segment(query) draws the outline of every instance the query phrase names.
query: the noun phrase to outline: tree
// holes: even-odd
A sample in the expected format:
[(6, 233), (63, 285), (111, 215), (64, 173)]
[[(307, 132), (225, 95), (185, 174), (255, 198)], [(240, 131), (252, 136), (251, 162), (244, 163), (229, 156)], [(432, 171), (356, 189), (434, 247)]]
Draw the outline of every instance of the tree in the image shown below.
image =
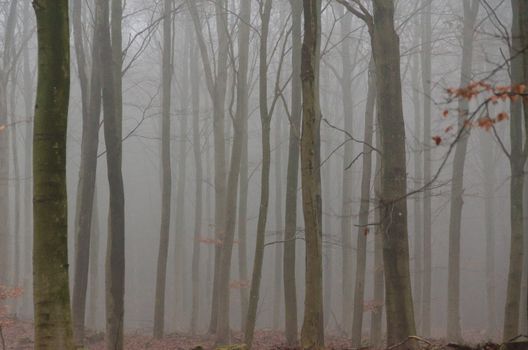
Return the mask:
[(92, 61), (91, 78), (87, 78), (85, 52), (83, 42), (83, 30), (81, 21), (82, 9), (82, 2), (75, 2), (73, 9), (73, 26), (75, 49), (78, 65), (78, 72), (81, 89), (82, 115), (83, 126), (81, 146), (81, 163), (79, 173), (79, 179), (77, 191), (77, 204), (75, 222), (76, 245), (75, 250), (75, 269), (72, 302), (72, 313), (74, 328), (74, 337), (76, 346), (82, 346), (84, 342), (84, 333), (89, 264), (92, 238), (91, 234), (92, 230), (97, 161), (97, 155), (99, 139), (99, 126), (101, 107), (101, 82), (100, 47), (99, 42), (102, 19), (100, 13), (96, 14), (93, 36)]
[(34, 281), (35, 344), (35, 349), (74, 349), (72, 334), (68, 280), (67, 221), (66, 166), (66, 140), (70, 79), (68, 0), (35, 0), (33, 4), (36, 14), (38, 38), (38, 82), (35, 112), (33, 155), (34, 202), (34, 242), (33, 259)]
[(296, 346), (298, 338), (296, 281), (295, 272), (296, 250), (297, 211), (297, 192), (299, 173), (299, 150), (300, 128), (302, 113), (301, 78), (300, 79), (301, 67), (301, 47), (302, 25), (302, 15), (303, 7), (301, 1), (294, 0), (290, 0), (290, 4), (292, 11), (292, 72), (291, 95), (291, 111), (289, 137), (288, 162), (287, 169), (285, 211), (283, 271), (285, 303), (285, 334), (287, 342), (290, 346)]
[(124, 294), (125, 264), (124, 240), (125, 236), (125, 204), (122, 171), (122, 144), (121, 140), (122, 130), (122, 48), (121, 32), (122, 10), (121, 0), (112, 0), (112, 17), (111, 28), (109, 21), (109, 1), (98, 0), (97, 6), (101, 6), (102, 27), (100, 40), (101, 45), (102, 79), (102, 88), (104, 119), (104, 137), (105, 141), (108, 179), (110, 196), (109, 201), (107, 248), (106, 261), (106, 347), (118, 350), (123, 349)]
[[(459, 127), (461, 131), (461, 136), (456, 144), (452, 177), (449, 234), (448, 292), (447, 327), (447, 337), (451, 340), (460, 340), (461, 336), (460, 317), (459, 303), (460, 301), (460, 229), (462, 217), (463, 195), (463, 177), (467, 146), (470, 130), (464, 123), (465, 118), (459, 118)], [(479, 0), (463, 0), (464, 13), (462, 53), (462, 61), (460, 83), (460, 87), (465, 87), (470, 83), (472, 70), (473, 44), (474, 29), (479, 6)], [(465, 99), (460, 99), (458, 108), (461, 115), (463, 116), (468, 114), (468, 101)]]
[(158, 256), (154, 318), (154, 337), (160, 339), (163, 335), (164, 329), (165, 307), (166, 274), (168, 250), (170, 222), (172, 183), (171, 164), (171, 142), (170, 138), (171, 124), (171, 99), (172, 63), (172, 14), (173, 0), (165, 0), (164, 4), (162, 66), (161, 70), (162, 80), (162, 117), (161, 140), (162, 186), (160, 236)]
[(301, 145), (301, 163), (302, 197), (304, 217), (306, 246), (305, 306), (304, 317), (301, 333), (301, 348), (306, 349), (322, 349), (324, 345), (323, 318), (322, 279), (322, 209), (320, 163), (320, 129), (321, 115), (319, 97), (320, 40), (321, 32), (321, 0), (304, 0), (304, 35), (302, 52), (301, 77), (302, 83), (303, 111)]

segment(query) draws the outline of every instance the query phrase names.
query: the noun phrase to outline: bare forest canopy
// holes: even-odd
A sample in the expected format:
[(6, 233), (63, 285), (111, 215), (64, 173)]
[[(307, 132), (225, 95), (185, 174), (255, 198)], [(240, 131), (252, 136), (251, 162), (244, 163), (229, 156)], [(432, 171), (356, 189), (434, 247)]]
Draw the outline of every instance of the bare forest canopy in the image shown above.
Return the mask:
[(0, 0), (0, 344), (3, 349), (292, 349), (461, 349), (467, 344), (488, 349), (528, 349), (528, 339), (528, 137), (528, 0)]

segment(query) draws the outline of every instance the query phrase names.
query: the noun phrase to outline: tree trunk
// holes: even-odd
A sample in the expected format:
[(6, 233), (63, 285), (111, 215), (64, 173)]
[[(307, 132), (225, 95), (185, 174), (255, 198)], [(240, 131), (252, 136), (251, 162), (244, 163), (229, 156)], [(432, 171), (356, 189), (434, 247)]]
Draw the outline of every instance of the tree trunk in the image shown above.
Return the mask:
[[(470, 130), (465, 126), (464, 121), (468, 111), (468, 102), (462, 98), (459, 102), (459, 110), (461, 114), (461, 118), (459, 118), (459, 128), (461, 128), (461, 136), (456, 144), (453, 168), (451, 192), (451, 202), (449, 232), (449, 252), (448, 275), (448, 307), (447, 314), (448, 318), (447, 329), (447, 335), (448, 339), (456, 341), (461, 340), (460, 312), (459, 308), (460, 296), (460, 233), (462, 215), (463, 197), (463, 178), (468, 139)], [(473, 49), (473, 39), (475, 22), (478, 11), (478, 0), (464, 0), (464, 16), (463, 33), (461, 77), (460, 87), (465, 88), (469, 83), (471, 78)]]
[(122, 72), (121, 25), (122, 13), (121, 0), (112, 0), (112, 28), (109, 23), (109, 2), (101, 0), (102, 24), (101, 48), (103, 103), (104, 117), (104, 134), (106, 149), (107, 168), (110, 198), (109, 199), (108, 228), (106, 263), (106, 348), (119, 350), (123, 349), (124, 292), (125, 272), (125, 261), (124, 246), (125, 232), (124, 193), (122, 173), (122, 145), (121, 141), (122, 129), (122, 87), (121, 78)]
[[(351, 330), (353, 310), (353, 297), (352, 246), (352, 240), (353, 190), (353, 172), (348, 167), (352, 162), (354, 158), (354, 143), (350, 140), (348, 135), (344, 135), (345, 141), (342, 180), (342, 198), (341, 221), (342, 269), (342, 296), (341, 327), (347, 333)], [(341, 31), (341, 36), (343, 39), (341, 52), (342, 60), (342, 93), (344, 124), (344, 129), (351, 134), (353, 127), (353, 112), (352, 87), (352, 66), (350, 54), (350, 45), (348, 37), (351, 31), (351, 17), (346, 15), (342, 18)]]
[(367, 102), (365, 116), (365, 122), (363, 150), (361, 193), (360, 205), (358, 217), (357, 247), (356, 276), (354, 296), (354, 308), (352, 332), (352, 345), (355, 347), (360, 347), (362, 338), (363, 312), (365, 284), (367, 249), (367, 236), (369, 232), (370, 191), (372, 168), (372, 139), (374, 116), (374, 110), (376, 98), (375, 77), (374, 63), (372, 59), (369, 64), (369, 73), (367, 95)]
[(172, 186), (171, 155), (171, 102), (172, 60), (172, 14), (173, 0), (165, 0), (164, 5), (163, 32), (162, 67), (162, 108), (161, 143), (162, 183), (160, 235), (157, 268), (153, 334), (156, 339), (162, 338), (164, 333), (165, 309), (166, 275), (169, 240)]
[(81, 151), (81, 163), (79, 173), (79, 179), (77, 191), (77, 206), (75, 222), (76, 245), (75, 250), (74, 279), (72, 303), (72, 313), (74, 328), (74, 338), (76, 346), (83, 346), (84, 342), (85, 313), (86, 309), (86, 296), (88, 281), (88, 275), (90, 255), (91, 227), (93, 220), (94, 198), (96, 178), (97, 157), (99, 138), (99, 125), (101, 106), (101, 80), (100, 48), (98, 40), (101, 35), (101, 12), (96, 13), (93, 36), (92, 67), (91, 81), (89, 84), (85, 69), (85, 56), (83, 42), (81, 15), (81, 2), (74, 2), (74, 9), (73, 26), (76, 52), (79, 69), (79, 78), (81, 85), (81, 94), (83, 106), (83, 121)]
[[(526, 158), (523, 142), (523, 117), (520, 104), (512, 101), (511, 110), (511, 121), (510, 125), (511, 145), (510, 166), (511, 170), (510, 193), (511, 208), (510, 212), (511, 226), (510, 252), (508, 282), (506, 298), (503, 334), (503, 340), (507, 341), (519, 334), (519, 322), (523, 256), (523, 203), (524, 169)], [(528, 42), (523, 37), (523, 16), (516, 10), (523, 10), (523, 1), (513, 1), (512, 2), (513, 13), (512, 26), (512, 44), (511, 48), (512, 64), (511, 69), (512, 85), (526, 83), (526, 71), (524, 73), (523, 58), (526, 54), (519, 55), (525, 48), (524, 44)], [(525, 103), (525, 117), (524, 123), (526, 123), (528, 114)]]
[(262, 133), (261, 141), (262, 143), (262, 157), (261, 190), (254, 261), (247, 317), (246, 322), (245, 343), (251, 348), (255, 328), (261, 281), (264, 253), (265, 232), (267, 222), (269, 198), (269, 188), (271, 153), (270, 139), (271, 127), (271, 115), (268, 106), (268, 78), (267, 80), (268, 68), (267, 64), (268, 52), (267, 48), (272, 5), (272, 0), (267, 0), (260, 4), (261, 28), (259, 58), (259, 102)]
[[(276, 122), (275, 133), (275, 185), (275, 230), (276, 234), (275, 237), (277, 241), (283, 241), (284, 239), (283, 231), (282, 204), (282, 151), (281, 147), (282, 137), (282, 124), (281, 119), (277, 118)], [(280, 318), (282, 299), (282, 284), (283, 278), (282, 274), (283, 270), (282, 266), (283, 244), (276, 244), (274, 254), (274, 273), (273, 296), (273, 330), (280, 330)]]
[(304, 0), (304, 32), (301, 73), (303, 101), (303, 114), (301, 144), (301, 169), (303, 204), (306, 246), (305, 306), (304, 319), (301, 334), (301, 348), (306, 349), (320, 349), (324, 348), (322, 281), (322, 209), (320, 163), (320, 129), (321, 115), (319, 99), (319, 78), (321, 27), (321, 0)]
[(67, 227), (66, 158), (66, 141), (70, 78), (68, 0), (35, 0), (33, 4), (37, 20), (38, 46), (38, 82), (35, 115), (33, 152), (34, 152), (33, 172), (34, 186), (34, 242), (33, 259), (34, 281), (35, 344), (35, 349), (41, 350), (50, 349), (74, 349), (72, 332), (68, 278)]
[[(421, 59), (422, 67), (422, 80), (424, 117), (424, 127), (423, 136), (424, 154), (423, 159), (424, 173), (423, 183), (427, 184), (431, 182), (431, 143), (432, 139), (431, 134), (431, 97), (432, 65), (431, 61), (432, 51), (432, 29), (431, 25), (432, 1), (428, 1), (422, 17), (423, 24), (422, 51)], [(420, 310), (421, 332), (424, 336), (430, 336), (431, 332), (431, 293), (432, 269), (432, 247), (431, 230), (432, 226), (431, 215), (432, 215), (431, 208), (432, 195), (430, 187), (426, 187), (423, 193), (423, 266), (422, 272), (423, 282)]]
[(300, 79), (301, 67), (301, 42), (302, 2), (295, 0), (290, 0), (290, 5), (292, 9), (292, 59), (291, 114), (289, 137), (289, 143), (286, 188), (284, 239), (285, 239), (283, 261), (283, 269), (285, 304), (285, 335), (288, 346), (296, 346), (298, 339), (297, 306), (295, 267), (296, 257), (297, 210), (297, 198), (299, 166), (299, 146), (300, 126), (302, 114), (301, 77)]
[(89, 310), (86, 322), (88, 326), (93, 330), (100, 330), (100, 325), (97, 319), (98, 311), (101, 304), (99, 294), (100, 289), (99, 284), (99, 262), (100, 240), (101, 233), (99, 226), (99, 212), (97, 200), (98, 195), (96, 185), (94, 196), (94, 207), (92, 213), (91, 238), (90, 241), (90, 255), (89, 278), (88, 286), (90, 292), (88, 304), (89, 304)]
[(371, 27), (371, 35), (376, 74), (376, 85), (378, 93), (378, 119), (380, 126), (382, 159), (381, 164), (381, 185), (380, 202), (381, 208), (380, 219), (383, 238), (383, 254), (385, 278), (385, 289), (387, 313), (387, 341), (389, 346), (393, 345), (416, 333), (415, 326), (409, 267), (409, 249), (408, 245), (406, 189), (407, 178), (406, 169), (405, 136), (405, 128), (403, 114), (400, 69), (400, 59), (399, 38), (394, 26), (394, 1), (374, 0), (374, 15)]

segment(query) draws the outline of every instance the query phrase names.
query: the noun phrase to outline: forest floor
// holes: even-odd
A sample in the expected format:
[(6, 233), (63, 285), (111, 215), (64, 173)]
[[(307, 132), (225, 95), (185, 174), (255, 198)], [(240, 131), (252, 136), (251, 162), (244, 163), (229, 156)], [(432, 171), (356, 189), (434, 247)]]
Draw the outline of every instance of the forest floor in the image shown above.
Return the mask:
[[(181, 334), (168, 334), (164, 340), (154, 340), (148, 332), (135, 331), (127, 333), (125, 337), (125, 350), (176, 350), (207, 349), (214, 349), (214, 338), (209, 336), (193, 336)], [(33, 349), (33, 323), (24, 321), (13, 321), (1, 327), (0, 341), (6, 343), (4, 348), (0, 342), (0, 349), (13, 350), (26, 350)], [(253, 350), (294, 350), (283, 345), (285, 340), (281, 332), (269, 331), (258, 331), (255, 335)], [(478, 346), (449, 346), (441, 341), (432, 341), (428, 343), (422, 342), (424, 350), (498, 350), (499, 346), (491, 343)], [(86, 340), (86, 348), (92, 350), (104, 350), (104, 334), (88, 332)], [(339, 350), (354, 349), (348, 339), (335, 337), (327, 337), (326, 344), (328, 350)], [(242, 334), (233, 335), (234, 342), (242, 342)], [(361, 350), (374, 350), (369, 348), (361, 348)], [(398, 349), (405, 349), (404, 346)]]

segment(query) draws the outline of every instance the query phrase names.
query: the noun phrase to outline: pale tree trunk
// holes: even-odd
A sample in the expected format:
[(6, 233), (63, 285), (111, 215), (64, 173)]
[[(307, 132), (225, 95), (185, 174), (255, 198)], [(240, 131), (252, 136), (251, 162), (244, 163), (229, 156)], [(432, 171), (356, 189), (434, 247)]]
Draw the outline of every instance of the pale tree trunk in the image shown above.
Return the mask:
[[(413, 197), (414, 241), (414, 246), (413, 257), (414, 261), (413, 284), (413, 296), (417, 327), (419, 333), (421, 317), (423, 280), (423, 265), (422, 261), (423, 255), (423, 230), (422, 193), (416, 193)], [(411, 59), (412, 101), (414, 109), (414, 140), (417, 141), (413, 144), (414, 150), (413, 158), (414, 164), (414, 179), (413, 184), (415, 189), (421, 188), (423, 181), (422, 144), (421, 135), (422, 137), (422, 114), (421, 107), (419, 75), (420, 71), (419, 57), (415, 54)], [(419, 45), (420, 26), (416, 22), (414, 36), (415, 44)]]
[(188, 93), (189, 87), (189, 76), (190, 44), (191, 26), (185, 25), (185, 40), (183, 40), (183, 56), (179, 65), (181, 68), (181, 88), (179, 92), (180, 100), (180, 107), (177, 117), (179, 121), (176, 147), (178, 151), (176, 169), (177, 167), (176, 202), (176, 211), (174, 220), (175, 224), (175, 285), (173, 291), (175, 303), (175, 312), (174, 317), (177, 329), (180, 326), (182, 318), (186, 311), (187, 300), (185, 292), (186, 291), (185, 272), (187, 270), (185, 266), (187, 260), (186, 257), (186, 217), (185, 192), (187, 184), (187, 156), (188, 144), (187, 139), (189, 111), (189, 97)]
[(267, 51), (269, 29), (272, 7), (272, 0), (266, 0), (260, 3), (261, 29), (260, 38), (259, 61), (259, 102), (262, 133), (261, 139), (262, 145), (262, 160), (261, 183), (261, 189), (256, 241), (253, 269), (250, 292), (248, 310), (246, 321), (245, 343), (251, 347), (253, 340), (257, 314), (264, 254), (265, 233), (268, 213), (269, 195), (269, 188), (271, 153), (270, 139), (271, 127), (271, 113), (268, 106), (268, 80), (267, 76), (268, 72), (267, 60), (268, 56), (268, 49)]
[(320, 165), (320, 129), (321, 115), (319, 97), (319, 78), (321, 27), (321, 0), (304, 0), (304, 33), (301, 72), (303, 101), (303, 114), (301, 144), (301, 169), (302, 191), (306, 247), (305, 305), (304, 318), (301, 333), (301, 349), (320, 349), (324, 348), (322, 281), (322, 209)]
[[(375, 225), (374, 252), (374, 281), (373, 292), (375, 305), (372, 311), (370, 330), (370, 344), (375, 347), (380, 347), (382, 344), (382, 322), (384, 299), (384, 278), (383, 255), (383, 234), (380, 225)], [(380, 223), (380, 200), (379, 195), (381, 191), (381, 154), (378, 153), (376, 157), (375, 173), (374, 178), (374, 223)], [(381, 144), (379, 128), (376, 124), (376, 149), (381, 150)]]
[(122, 129), (122, 56), (121, 31), (122, 9), (121, 0), (112, 0), (112, 25), (110, 29), (109, 16), (109, 2), (100, 0), (102, 17), (101, 44), (102, 79), (104, 122), (104, 136), (106, 148), (107, 170), (110, 196), (109, 201), (107, 247), (105, 272), (106, 290), (106, 348), (118, 350), (123, 349), (123, 339), (125, 263), (124, 245), (125, 233), (124, 193), (122, 173), (122, 145), (121, 141)]
[[(457, 341), (461, 339), (460, 312), (460, 242), (463, 200), (463, 181), (465, 161), (470, 129), (465, 126), (464, 121), (468, 112), (468, 101), (461, 99), (459, 102), (459, 110), (461, 114), (459, 125), (461, 135), (456, 145), (453, 166), (451, 193), (451, 201), (449, 231), (448, 295), (447, 322), (447, 335), (448, 339)], [(471, 79), (473, 50), (473, 40), (475, 23), (479, 4), (478, 0), (463, 0), (464, 9), (463, 38), (462, 49), (463, 47), (460, 87), (463, 88), (469, 84)]]
[(31, 261), (32, 241), (32, 219), (33, 215), (32, 210), (32, 152), (33, 114), (34, 110), (33, 103), (33, 79), (30, 66), (30, 58), (28, 44), (31, 23), (30, 6), (30, 1), (24, 3), (23, 15), (24, 19), (23, 37), (27, 38), (23, 43), (22, 51), (23, 59), (23, 75), (24, 97), (24, 109), (26, 117), (25, 137), (24, 146), (24, 175), (25, 179), (24, 184), (24, 245), (23, 261), (24, 267), (23, 272), (25, 276), (23, 283), (23, 287), (25, 292), (22, 297), (22, 302), (23, 308), (22, 313), (26, 316), (30, 316), (29, 306), (32, 304), (31, 298), (32, 292), (31, 288), (32, 265)]
[[(523, 255), (523, 237), (524, 233), (523, 226), (523, 202), (524, 168), (526, 160), (526, 150), (523, 146), (523, 122), (526, 129), (528, 118), (528, 112), (525, 103), (524, 108), (524, 121), (520, 104), (512, 101), (510, 130), (511, 140), (510, 166), (511, 170), (510, 195), (510, 208), (511, 229), (510, 252), (508, 280), (503, 331), (503, 340), (507, 341), (519, 334), (519, 324)], [(519, 12), (528, 8), (523, 1), (513, 1), (512, 2), (513, 13), (512, 28), (512, 43), (511, 54), (513, 58), (511, 68), (512, 84), (526, 84), (526, 53), (518, 54), (525, 51), (525, 45), (528, 41), (524, 36), (526, 29), (526, 15)]]
[(101, 303), (100, 300), (99, 274), (100, 238), (101, 234), (99, 224), (99, 212), (97, 198), (97, 185), (94, 190), (94, 206), (92, 214), (91, 236), (90, 243), (90, 255), (89, 278), (88, 286), (90, 294), (89, 295), (88, 302), (89, 308), (86, 323), (93, 330), (100, 330), (100, 325), (97, 319)]
[(101, 13), (96, 13), (93, 37), (92, 62), (92, 71), (89, 83), (85, 69), (86, 62), (83, 43), (81, 16), (82, 7), (80, 2), (75, 2), (74, 7), (73, 27), (77, 60), (79, 68), (79, 78), (81, 86), (83, 121), (81, 151), (81, 163), (79, 173), (79, 179), (77, 191), (77, 203), (75, 223), (75, 270), (72, 303), (72, 313), (74, 328), (74, 337), (76, 346), (84, 346), (84, 335), (86, 304), (86, 294), (87, 290), (92, 228), (96, 177), (98, 142), (99, 144), (99, 125), (101, 106), (101, 93), (100, 46), (98, 40), (101, 35)]
[(481, 132), (480, 139), (481, 158), (483, 171), (484, 214), (484, 218), (486, 234), (486, 271), (485, 275), (486, 283), (486, 305), (487, 303), (488, 336), (493, 337), (496, 333), (496, 308), (495, 273), (495, 229), (496, 231), (495, 218), (494, 191), (496, 184), (495, 176), (493, 140), (488, 133)]
[(243, 51), (240, 53), (241, 59), (239, 63), (239, 70), (237, 74), (237, 99), (241, 103), (237, 106), (237, 110), (233, 125), (234, 132), (227, 188), (227, 194), (225, 206), (225, 228), (222, 241), (221, 250), (220, 264), (218, 272), (218, 308), (216, 340), (217, 344), (224, 344), (229, 342), (230, 333), (230, 276), (233, 244), (235, 233), (237, 201), (241, 160), (242, 158), (242, 147), (245, 139), (244, 135), (247, 128), (246, 124), (248, 116), (247, 111), (247, 89), (248, 62), (247, 55), (249, 51), (249, 28), (247, 28), (251, 14), (251, 3), (245, 3), (241, 8), (241, 17), (245, 27), (239, 38), (239, 45)]
[(365, 115), (365, 120), (362, 168), (361, 193), (360, 205), (358, 217), (357, 247), (356, 276), (354, 296), (354, 310), (352, 328), (352, 343), (354, 347), (360, 347), (362, 338), (363, 313), (367, 252), (367, 237), (369, 231), (370, 192), (372, 169), (372, 147), (374, 116), (374, 110), (376, 98), (375, 77), (374, 63), (372, 57), (369, 66), (369, 73), (367, 93), (367, 101)]
[(67, 227), (66, 158), (66, 141), (70, 78), (68, 0), (35, 0), (33, 4), (37, 20), (38, 46), (38, 82), (35, 114), (33, 154), (34, 202), (34, 242), (33, 259), (34, 281), (35, 348), (39, 350), (74, 349), (70, 311), (70, 302), (68, 280)]
[(169, 239), (172, 184), (171, 157), (171, 102), (172, 60), (172, 14), (173, 0), (165, 0), (164, 4), (162, 64), (161, 72), (162, 78), (162, 105), (161, 140), (161, 167), (162, 171), (161, 206), (160, 238), (159, 243), (157, 269), (153, 335), (158, 339), (163, 337), (164, 332), (165, 310), (166, 274)]
[[(248, 280), (247, 252), (247, 211), (248, 189), (248, 132), (247, 128), (248, 110), (248, 104), (249, 96), (247, 90), (248, 82), (249, 48), (249, 39), (250, 29), (249, 25), (251, 17), (251, 5), (249, 1), (240, 0), (240, 25), (238, 41), (239, 47), (239, 62), (237, 82), (237, 113), (239, 113), (241, 118), (245, 118), (241, 126), (241, 154), (239, 176), (239, 196), (238, 229), (239, 246), (238, 250), (239, 276), (240, 281), (245, 282)], [(248, 304), (248, 293), (247, 288), (240, 288), (241, 312), (241, 325), (242, 331), (245, 331), (245, 319), (247, 314)]]
[(198, 57), (199, 53), (196, 45), (193, 45), (191, 53), (191, 88), (192, 110), (192, 130), (193, 150), (195, 165), (195, 201), (194, 224), (194, 235), (191, 274), (192, 286), (192, 303), (190, 329), (192, 334), (196, 334), (200, 309), (200, 258), (201, 256), (200, 237), (203, 227), (202, 219), (203, 195), (202, 185), (203, 181), (203, 170), (201, 154), (200, 119), (200, 77), (198, 65)]
[(300, 76), (301, 70), (301, 43), (302, 2), (295, 0), (290, 0), (290, 5), (292, 9), (292, 64), (291, 109), (288, 158), (286, 188), (285, 212), (283, 269), (285, 304), (285, 332), (286, 340), (289, 346), (296, 346), (298, 339), (297, 306), (295, 267), (296, 257), (297, 204), (297, 198), (299, 166), (299, 148), (300, 126), (302, 115), (302, 111), (301, 80)]
[[(353, 160), (354, 143), (348, 139), (348, 135), (345, 135), (344, 158), (344, 163), (342, 177), (342, 198), (341, 221), (342, 269), (341, 277), (342, 281), (342, 296), (341, 327), (347, 334), (351, 329), (352, 324), (353, 304), (352, 255), (352, 230), (353, 200), (352, 196), (353, 192), (352, 188), (353, 184), (353, 173), (348, 166)], [(341, 52), (342, 60), (342, 93), (344, 124), (344, 129), (351, 134), (353, 126), (352, 74), (352, 67), (350, 53), (350, 44), (347, 38), (351, 30), (351, 17), (345, 14), (341, 24), (341, 36), (343, 39)]]
[[(199, 16), (196, 2), (188, 0), (189, 9), (197, 36), (208, 90), (213, 106), (213, 116), (214, 160), (215, 178), (214, 182), (215, 194), (215, 240), (222, 240), (225, 223), (226, 181), (227, 176), (226, 165), (224, 121), (225, 117), (225, 102), (227, 79), (227, 70), (228, 48), (229, 43), (227, 29), (227, 16), (225, 12), (225, 0), (220, 0), (215, 2), (217, 29), (219, 45), (216, 70), (214, 70), (210, 61), (207, 45), (202, 30), (202, 25)], [(209, 327), (209, 333), (215, 333), (217, 328), (218, 306), (217, 300), (218, 294), (219, 272), (221, 253), (220, 246), (215, 246), (215, 256), (211, 312)]]
[[(10, 175), (9, 162), (9, 132), (3, 131), (0, 135), (0, 220), (3, 224), (0, 229), (0, 243), (2, 247), (0, 262), (0, 283), (4, 285), (9, 285), (9, 272), (11, 271), (10, 260), (10, 255), (12, 254), (8, 248), (11, 244), (10, 240), (9, 207), (10, 200), (9, 195), (9, 179)], [(12, 1), (3, 5), (7, 17), (4, 32), (3, 56), (0, 68), (0, 125), (7, 127), (9, 122), (8, 117), (9, 112), (8, 99), (8, 91), (10, 78), (12, 75), (11, 70), (14, 64), (13, 60), (15, 52), (13, 50), (14, 33), (16, 28), (16, 18), (18, 1)]]
[[(332, 259), (333, 245), (331, 244), (323, 244), (323, 248), (322, 252), (323, 256), (323, 304), (325, 308), (324, 313), (324, 329), (328, 329), (330, 318), (332, 312)], [(323, 216), (322, 222), (324, 227), (323, 240), (332, 241), (332, 234), (333, 230), (332, 225), (332, 218), (330, 202), (332, 196), (331, 192), (332, 187), (331, 184), (332, 180), (331, 173), (331, 161), (329, 158), (323, 166), (322, 181), (322, 197), (326, 199), (323, 205), (327, 208)], [(327, 155), (334, 149), (332, 145), (331, 138), (328, 131), (324, 135), (324, 154)], [(327, 94), (323, 96), (324, 100), (323, 105), (328, 106), (327, 100), (328, 96)]]
[[(432, 91), (431, 87), (432, 77), (432, 28), (431, 24), (432, 0), (428, 0), (422, 16), (422, 53), (421, 57), (422, 73), (423, 106), (424, 110), (423, 118), (424, 122), (423, 138), (424, 154), (423, 159), (424, 173), (423, 183), (428, 184), (431, 182), (431, 166), (432, 162), (431, 157), (431, 97)], [(432, 223), (431, 219), (432, 211), (431, 207), (432, 196), (431, 189), (429, 186), (424, 189), (423, 196), (423, 267), (422, 271), (423, 281), (420, 310), (421, 332), (424, 336), (430, 336), (431, 332), (431, 290), (432, 272), (432, 242), (431, 235)]]
[[(280, 118), (277, 118), (275, 125), (275, 170), (275, 224), (276, 240), (280, 241), (284, 240), (283, 230), (282, 205), (282, 165), (282, 149), (281, 145), (282, 139), (282, 123)], [(282, 273), (283, 269), (282, 266), (283, 244), (275, 244), (274, 268), (273, 301), (273, 330), (280, 330), (280, 318), (282, 299), (282, 282), (283, 278)]]

